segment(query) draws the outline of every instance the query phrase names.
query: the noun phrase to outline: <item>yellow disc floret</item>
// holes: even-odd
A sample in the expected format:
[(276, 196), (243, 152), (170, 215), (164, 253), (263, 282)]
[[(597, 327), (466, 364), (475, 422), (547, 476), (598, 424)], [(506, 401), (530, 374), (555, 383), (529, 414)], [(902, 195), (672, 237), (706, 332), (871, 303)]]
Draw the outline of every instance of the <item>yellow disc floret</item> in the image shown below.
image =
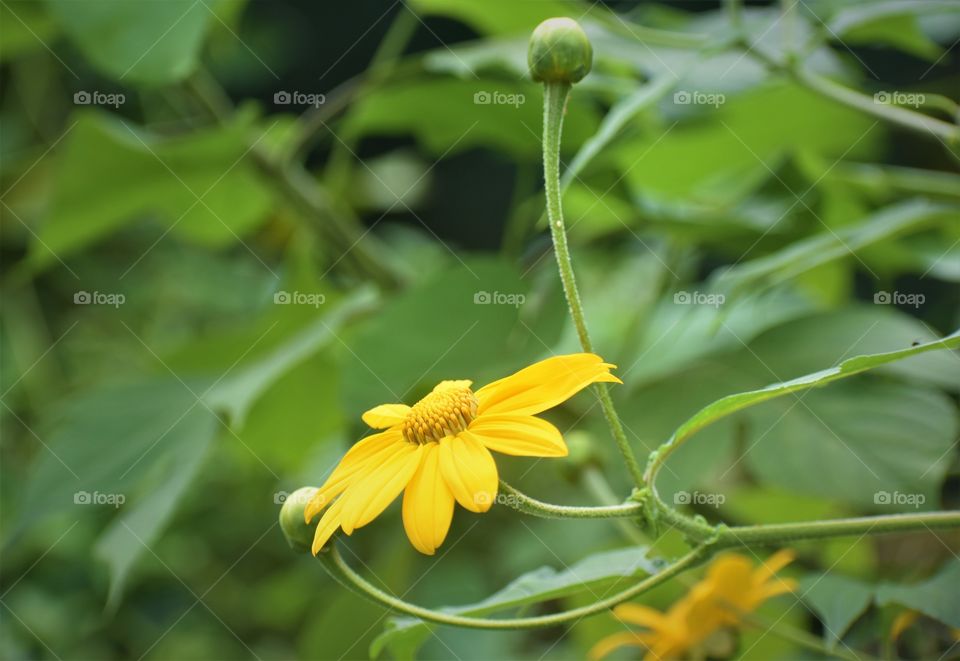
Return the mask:
[(403, 436), (407, 441), (422, 444), (429, 442), (438, 442), (443, 438), (464, 431), (477, 414), (478, 401), (470, 387), (471, 380), (442, 381), (427, 395), (415, 404), (407, 414), (402, 424)]

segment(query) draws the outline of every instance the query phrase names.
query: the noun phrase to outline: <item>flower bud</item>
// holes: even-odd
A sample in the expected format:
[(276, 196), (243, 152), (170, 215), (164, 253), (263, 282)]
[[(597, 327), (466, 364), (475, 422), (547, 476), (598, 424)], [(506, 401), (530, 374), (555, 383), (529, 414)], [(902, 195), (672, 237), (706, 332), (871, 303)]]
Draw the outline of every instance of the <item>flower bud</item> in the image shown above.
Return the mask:
[(318, 489), (314, 487), (303, 487), (288, 495), (281, 508), (279, 516), (279, 522), (284, 535), (293, 550), (300, 553), (310, 552), (316, 527), (316, 520), (312, 525), (305, 522), (304, 509)]
[(533, 32), (529, 42), (528, 55), (528, 63), (532, 77), (535, 81), (547, 83), (556, 82), (576, 83), (585, 77), (592, 67), (592, 46), (586, 34), (577, 22), (570, 18), (562, 17), (548, 19), (539, 24)]

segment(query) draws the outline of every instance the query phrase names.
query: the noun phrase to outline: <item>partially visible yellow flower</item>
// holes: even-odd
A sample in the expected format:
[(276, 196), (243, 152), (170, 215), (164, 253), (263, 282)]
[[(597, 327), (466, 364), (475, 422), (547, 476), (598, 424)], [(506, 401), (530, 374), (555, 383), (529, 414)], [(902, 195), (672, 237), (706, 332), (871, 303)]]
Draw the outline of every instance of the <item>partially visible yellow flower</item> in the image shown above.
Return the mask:
[(706, 597), (709, 586), (703, 583), (694, 586), (686, 596), (675, 603), (664, 613), (643, 605), (629, 603), (621, 604), (613, 609), (614, 616), (625, 623), (643, 627), (648, 631), (616, 633), (602, 639), (589, 651), (589, 658), (595, 660), (601, 659), (620, 647), (631, 646), (646, 648), (647, 652), (643, 661), (664, 661), (681, 657), (683, 653), (706, 639), (717, 628), (718, 608)]
[(794, 591), (798, 585), (794, 579), (784, 579), (774, 576), (778, 571), (794, 560), (795, 554), (788, 550), (780, 550), (755, 568), (749, 558), (736, 554), (726, 554), (719, 557), (711, 563), (705, 580), (713, 586), (711, 596), (721, 607), (725, 607), (724, 624), (738, 625), (740, 615), (753, 612), (766, 600), (778, 595)]
[(741, 555), (727, 554), (719, 557), (711, 563), (704, 578), (690, 589), (687, 594), (663, 613), (646, 606), (628, 603), (613, 608), (614, 615), (623, 622), (645, 628), (646, 631), (616, 633), (602, 639), (589, 651), (589, 658), (595, 661), (601, 659), (620, 647), (631, 646), (641, 647), (647, 650), (644, 661), (665, 661), (682, 657), (684, 653), (702, 644), (711, 634), (725, 626), (740, 626), (740, 616), (753, 611), (768, 599), (796, 588), (795, 580), (775, 578), (775, 573), (793, 560), (793, 553), (785, 550), (776, 553), (755, 569), (751, 560)]
[(317, 527), (311, 551), (316, 555), (339, 528), (349, 535), (378, 516), (403, 491), (402, 519), (408, 538), (416, 549), (431, 556), (445, 539), (453, 516), (454, 502), (473, 512), (486, 512), (493, 505), (498, 489), (498, 472), (490, 451), (519, 456), (558, 457), (567, 455), (567, 448), (557, 427), (534, 415), (556, 406), (596, 381), (621, 383), (609, 370), (615, 367), (593, 354), (582, 353), (552, 357), (474, 391), (469, 380), (443, 381), (412, 407), (401, 404), (383, 404), (365, 412), (361, 418), (372, 428), (386, 430), (368, 437), (353, 445), (303, 512), (307, 523), (326, 508)]
[(906, 629), (910, 628), (919, 618), (919, 613), (914, 610), (904, 610), (896, 617), (891, 626), (890, 635), (891, 640), (896, 641)]
[[(898, 614), (891, 625), (890, 634), (891, 640), (895, 642), (899, 639), (903, 632), (911, 627), (920, 619), (921, 615), (917, 610), (905, 610)], [(949, 633), (954, 641), (960, 642), (960, 628), (950, 628)]]

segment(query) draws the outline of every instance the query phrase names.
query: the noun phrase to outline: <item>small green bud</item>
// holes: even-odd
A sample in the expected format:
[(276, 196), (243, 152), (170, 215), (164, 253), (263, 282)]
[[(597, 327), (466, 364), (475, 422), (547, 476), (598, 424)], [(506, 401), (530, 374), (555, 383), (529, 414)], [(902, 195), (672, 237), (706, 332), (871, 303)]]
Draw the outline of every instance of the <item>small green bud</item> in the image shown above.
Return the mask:
[(587, 36), (579, 24), (571, 18), (561, 17), (547, 19), (538, 25), (533, 32), (529, 42), (528, 55), (528, 63), (532, 77), (535, 81), (547, 83), (556, 82), (576, 83), (585, 77), (592, 68), (592, 46)]
[(567, 462), (573, 465), (581, 468), (591, 463), (595, 463), (597, 459), (593, 440), (590, 434), (584, 431), (576, 430), (578, 431), (568, 432), (565, 438), (568, 448), (568, 453)]
[(282, 505), (279, 516), (279, 522), (284, 535), (293, 550), (299, 553), (308, 553), (311, 549), (317, 522), (308, 525), (305, 521), (304, 509), (318, 489), (314, 487), (303, 487), (287, 495)]

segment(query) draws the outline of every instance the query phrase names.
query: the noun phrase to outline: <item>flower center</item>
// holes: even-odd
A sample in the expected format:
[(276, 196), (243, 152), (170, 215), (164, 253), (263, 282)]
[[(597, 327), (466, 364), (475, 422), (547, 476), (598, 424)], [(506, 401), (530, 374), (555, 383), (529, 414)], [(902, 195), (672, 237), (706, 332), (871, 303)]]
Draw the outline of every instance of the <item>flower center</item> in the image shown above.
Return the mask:
[(415, 404), (407, 414), (402, 424), (402, 432), (407, 441), (422, 444), (429, 442), (437, 442), (446, 436), (454, 435), (466, 429), (469, 424), (476, 416), (478, 403), (476, 397), (470, 387), (471, 381), (444, 381), (439, 384), (427, 395)]

